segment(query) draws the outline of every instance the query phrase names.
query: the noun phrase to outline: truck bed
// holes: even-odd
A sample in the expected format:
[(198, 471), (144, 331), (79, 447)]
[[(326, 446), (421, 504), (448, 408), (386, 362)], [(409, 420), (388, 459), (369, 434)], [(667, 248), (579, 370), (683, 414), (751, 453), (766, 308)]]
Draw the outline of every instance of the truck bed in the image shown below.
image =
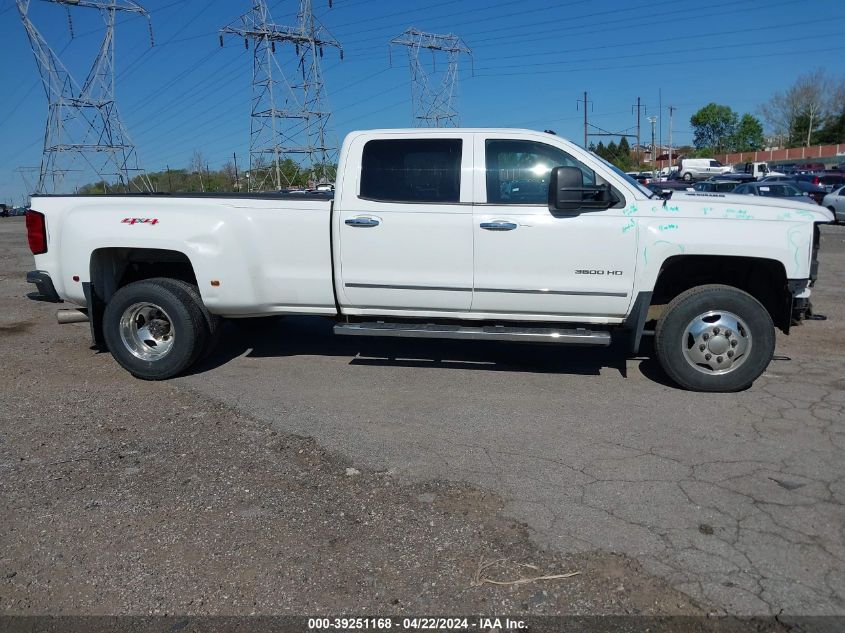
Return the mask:
[(204, 302), (211, 312), (230, 317), (278, 313), (335, 314), (330, 232), (331, 194), (251, 193), (204, 193), (198, 194), (115, 194), (107, 195), (33, 196), (32, 209), (48, 215), (51, 248), (36, 259), (39, 269), (52, 271), (56, 290), (63, 299), (85, 306), (84, 284), (91, 276), (92, 260), (108, 267), (110, 261), (142, 261), (149, 251), (170, 251), (188, 258)]

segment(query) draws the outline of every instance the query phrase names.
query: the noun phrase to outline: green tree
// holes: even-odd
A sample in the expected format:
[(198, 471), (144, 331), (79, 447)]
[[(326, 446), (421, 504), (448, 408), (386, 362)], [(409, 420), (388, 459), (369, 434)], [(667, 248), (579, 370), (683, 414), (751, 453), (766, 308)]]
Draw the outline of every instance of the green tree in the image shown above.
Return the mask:
[(694, 133), (693, 144), (697, 149), (708, 148), (719, 154), (729, 148), (738, 124), (738, 115), (728, 106), (711, 103), (702, 108), (691, 117), (690, 122)]
[(737, 125), (730, 143), (732, 151), (746, 152), (758, 150), (763, 148), (764, 144), (763, 126), (759, 120), (751, 114), (745, 113), (742, 116)]
[(621, 169), (625, 170), (629, 170), (632, 162), (631, 157), (630, 146), (627, 138), (623, 136), (620, 141), (617, 147), (617, 155), (614, 164)]
[(823, 126), (818, 132), (814, 138), (815, 142), (822, 143), (840, 143), (845, 142), (845, 80), (840, 80), (838, 83), (830, 92), (828, 108), (828, 113), (824, 120)]
[(603, 158), (607, 159), (607, 150), (605, 146), (600, 140), (595, 149), (595, 153), (599, 156)]

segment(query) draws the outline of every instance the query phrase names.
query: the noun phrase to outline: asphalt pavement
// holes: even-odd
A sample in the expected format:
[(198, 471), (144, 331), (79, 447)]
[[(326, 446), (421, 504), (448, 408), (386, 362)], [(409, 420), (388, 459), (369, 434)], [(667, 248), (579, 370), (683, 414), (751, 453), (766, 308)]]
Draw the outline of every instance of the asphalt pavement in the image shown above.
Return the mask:
[(602, 351), (488, 342), (421, 341), (333, 336), (329, 320), (293, 317), (231, 322), (218, 352), (193, 374), (177, 382), (237, 407), (285, 432), (307, 435), (361, 467), (394, 471), (416, 480), (437, 479), (469, 483), (502, 496), (506, 514), (528, 525), (537, 544), (562, 553), (598, 551), (622, 552), (688, 595), (740, 614), (845, 614), (845, 331), (845, 227), (831, 226), (823, 229), (820, 278), (813, 293), (815, 310), (828, 320), (808, 322), (779, 337), (775, 359), (766, 374), (748, 390), (733, 394), (689, 393), (672, 385), (651, 358), (628, 359), (618, 345)]

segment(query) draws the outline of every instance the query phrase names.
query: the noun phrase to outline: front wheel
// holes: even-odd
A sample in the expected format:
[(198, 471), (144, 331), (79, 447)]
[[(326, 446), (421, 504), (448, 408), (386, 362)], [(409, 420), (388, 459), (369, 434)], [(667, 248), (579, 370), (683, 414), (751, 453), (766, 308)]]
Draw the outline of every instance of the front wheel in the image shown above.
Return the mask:
[(766, 369), (774, 353), (775, 343), (774, 325), (768, 312), (763, 305), (748, 293), (726, 285), (706, 285), (693, 288), (682, 293), (669, 303), (655, 330), (655, 347), (660, 364), (669, 377), (684, 388), (696, 391), (717, 392), (738, 391), (751, 385)]
[(682, 175), (684, 176), (682, 177), (685, 182), (690, 182), (692, 179), (692, 174), (688, 172)]
[(119, 289), (106, 306), (103, 318), (103, 334), (108, 348), (115, 360), (136, 377), (148, 380), (163, 380), (181, 373), (197, 360), (208, 342), (209, 331), (201, 307), (193, 293), (186, 290), (184, 282), (163, 278), (157, 278), (132, 283)]

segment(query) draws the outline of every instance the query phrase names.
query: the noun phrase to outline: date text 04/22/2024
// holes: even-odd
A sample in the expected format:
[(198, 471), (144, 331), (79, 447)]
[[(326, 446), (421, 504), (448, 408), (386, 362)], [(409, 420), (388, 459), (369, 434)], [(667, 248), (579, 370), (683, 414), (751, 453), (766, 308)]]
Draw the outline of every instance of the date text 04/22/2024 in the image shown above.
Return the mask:
[(509, 618), (487, 617), (480, 617), (473, 619), (463, 617), (459, 618), (435, 617), (407, 617), (400, 620), (387, 617), (382, 618), (374, 617), (367, 618), (308, 618), (308, 630), (365, 630), (369, 629), (384, 630), (396, 629), (409, 630), (477, 630), (482, 631), (495, 630), (499, 631), (518, 630), (526, 628), (524, 620), (513, 620)]

